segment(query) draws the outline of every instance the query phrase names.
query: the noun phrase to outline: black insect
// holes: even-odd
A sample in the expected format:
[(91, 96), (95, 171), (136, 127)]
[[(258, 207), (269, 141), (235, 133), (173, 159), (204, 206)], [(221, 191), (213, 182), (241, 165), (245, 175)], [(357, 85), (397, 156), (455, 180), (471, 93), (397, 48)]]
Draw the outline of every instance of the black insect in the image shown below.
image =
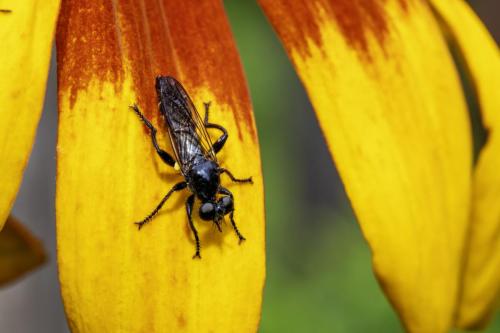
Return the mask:
[[(224, 216), (228, 214), (233, 228), (241, 243), (245, 239), (238, 229), (234, 220), (234, 199), (232, 193), (220, 184), (220, 175), (226, 173), (233, 182), (244, 183), (252, 183), (252, 178), (240, 179), (235, 178), (231, 172), (219, 166), (216, 155), (223, 147), (228, 138), (228, 134), (225, 128), (217, 124), (208, 123), (208, 118), (210, 103), (204, 103), (205, 109), (205, 116), (202, 120), (188, 94), (179, 82), (171, 76), (157, 76), (156, 81), (156, 87), (159, 103), (159, 111), (165, 121), (175, 158), (159, 147), (156, 137), (157, 130), (145, 117), (136, 105), (130, 106), (149, 129), (153, 145), (158, 154), (165, 163), (173, 167), (178, 165), (185, 180), (174, 185), (157, 206), (145, 219), (137, 223), (139, 230), (156, 215), (172, 193), (188, 188), (192, 193), (186, 201), (186, 209), (188, 217), (189, 225), (194, 235), (196, 244), (196, 251), (193, 258), (200, 257), (200, 240), (192, 219), (192, 212), (195, 196), (202, 202), (198, 215), (204, 220), (213, 222), (219, 231), (222, 231), (221, 226)], [(207, 130), (211, 128), (219, 130), (222, 134), (213, 145)]]

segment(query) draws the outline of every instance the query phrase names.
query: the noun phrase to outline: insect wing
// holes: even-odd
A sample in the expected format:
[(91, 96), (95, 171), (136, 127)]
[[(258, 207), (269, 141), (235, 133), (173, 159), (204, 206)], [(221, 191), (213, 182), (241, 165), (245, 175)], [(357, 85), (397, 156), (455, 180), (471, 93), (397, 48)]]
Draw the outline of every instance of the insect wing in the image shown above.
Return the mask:
[[(198, 113), (192, 101), (186, 91), (178, 81), (171, 77), (165, 77), (158, 80), (165, 80), (161, 84), (157, 83), (157, 87), (160, 98), (162, 106), (162, 112), (166, 118), (168, 125), (169, 131), (168, 131), (176, 159), (180, 166), (182, 173), (185, 175), (192, 165), (193, 158), (200, 154), (216, 162), (216, 157), (212, 147), (211, 139), (207, 131), (203, 120)], [(162, 87), (158, 88), (158, 84)]]
[(178, 89), (181, 94), (184, 98), (183, 99), (185, 102), (190, 115), (193, 122), (195, 131), (199, 139), (199, 143), (200, 143), (204, 151), (206, 157), (210, 158), (211, 160), (216, 161), (216, 156), (213, 150), (213, 144), (211, 140), (210, 136), (205, 126), (204, 121), (199, 114), (191, 99), (181, 84), (177, 81), (175, 81)]

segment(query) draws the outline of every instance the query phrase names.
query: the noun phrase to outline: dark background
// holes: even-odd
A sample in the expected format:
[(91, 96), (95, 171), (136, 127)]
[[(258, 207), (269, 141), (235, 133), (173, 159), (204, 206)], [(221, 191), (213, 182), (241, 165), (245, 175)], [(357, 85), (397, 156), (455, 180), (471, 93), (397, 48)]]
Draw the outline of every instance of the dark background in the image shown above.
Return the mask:
[[(250, 87), (259, 133), (265, 182), (267, 229), (267, 277), (260, 332), (403, 332), (398, 319), (381, 292), (372, 274), (369, 249), (363, 240), (328, 152), (306, 94), (274, 33), (254, 1), (227, 0), (225, 3), (241, 55)], [(49, 263), (32, 274), (0, 290), (0, 332), (30, 333), (35, 332), (49, 333), (68, 332), (58, 287), (55, 245), (55, 150), (57, 126), (57, 112), (55, 62), (53, 58), (44, 108), (34, 147), (13, 212), (38, 237), (43, 240), (50, 257)], [(470, 3), (499, 42), (500, 36), (500, 2), (493, 0), (477, 0)], [(500, 317), (498, 313), (488, 332), (500, 332)]]

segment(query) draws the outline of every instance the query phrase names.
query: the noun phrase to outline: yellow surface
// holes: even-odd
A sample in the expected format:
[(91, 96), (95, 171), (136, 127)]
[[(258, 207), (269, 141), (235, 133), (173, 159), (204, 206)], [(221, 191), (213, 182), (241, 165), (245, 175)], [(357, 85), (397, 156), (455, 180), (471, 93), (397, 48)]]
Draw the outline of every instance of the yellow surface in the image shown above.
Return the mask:
[[(264, 202), (259, 150), (250, 102), (238, 56), (221, 3), (217, 0), (198, 2), (122, 0), (118, 2), (68, 1), (63, 3), (57, 29), (59, 120), (57, 151), (56, 217), (57, 223), (57, 246), (61, 292), (69, 325), (73, 332), (105, 333), (180, 332), (256, 332), (259, 323), (265, 275)], [(165, 123), (159, 115), (155, 84), (156, 75), (174, 75), (184, 86), (203, 116), (203, 102), (212, 101), (209, 120), (228, 128), (229, 139), (217, 157), (221, 165), (240, 177), (253, 176), (254, 184), (234, 184), (223, 174), (221, 183), (235, 194), (235, 219), (240, 230), (247, 240), (240, 245), (228, 219), (222, 226), (222, 233), (211, 223), (198, 218), (199, 202), (194, 205), (193, 218), (201, 239), (201, 259), (193, 259), (195, 245), (186, 214), (185, 201), (190, 194), (187, 190), (173, 194), (156, 217), (139, 231), (134, 223), (144, 219), (175, 184), (183, 180), (178, 171), (164, 163), (154, 150), (148, 130), (129, 106), (136, 103), (158, 129), (159, 145), (172, 155), (172, 148), (166, 134)], [(213, 139), (221, 133), (210, 130)]]
[[(409, 332), (447, 332), (452, 323), (458, 291), (465, 234), (468, 222), (471, 173), (471, 136), (468, 116), (457, 73), (438, 26), (430, 10), (423, 1), (411, 1), (406, 12), (394, 1), (387, 1), (384, 10), (388, 30), (382, 48), (368, 29), (365, 33), (368, 43), (369, 56), (362, 55), (347, 43), (335, 22), (335, 18), (319, 7), (305, 15), (300, 12), (286, 13), (286, 6), (280, 7), (281, 15), (290, 14), (308, 26), (307, 19), (313, 18), (320, 28), (321, 42), (317, 45), (311, 38), (302, 49), (286, 42), (307, 30), (294, 31), (290, 25), (276, 23), (275, 28), (281, 36), (285, 36), (285, 46), (308, 92), (324, 134), (363, 232), (372, 250), (374, 270), (383, 289)], [(271, 0), (260, 1), (271, 6)]]
[(484, 125), (489, 134), (487, 144), (482, 150), (474, 172), (472, 203), (472, 211), (470, 225), (468, 250), (464, 272), (462, 298), (458, 309), (457, 325), (462, 328), (479, 328), (485, 326), (493, 311), (497, 308), (500, 289), (500, 141), (499, 133), (500, 125), (500, 54), (496, 44), (483, 25), (468, 6), (463, 1), (449, 0), (433, 0), (434, 7), (444, 21), (452, 39), (457, 43), (478, 97)]
[(45, 262), (46, 256), (42, 245), (40, 241), (30, 234), (30, 232), (26, 229), (13, 217), (9, 216), (4, 228), (0, 233), (0, 287), (7, 283), (12, 282), (24, 274), (32, 270)]
[[(76, 332), (255, 332), (259, 321), (265, 268), (263, 188), (258, 147), (254, 139), (243, 129), (241, 142), (236, 134), (232, 135), (218, 156), (222, 166), (229, 168), (237, 176), (253, 176), (254, 185), (231, 184), (228, 177), (222, 176), (222, 184), (234, 192), (236, 209), (235, 218), (242, 233), (248, 240), (240, 245), (228, 221), (223, 227), (223, 233), (219, 233), (212, 224), (198, 219), (198, 203), (194, 209), (195, 223), (201, 235), (201, 260), (192, 260), (195, 249), (194, 240), (189, 228), (184, 203), (188, 195), (187, 191), (172, 195), (156, 218), (139, 231), (133, 223), (148, 215), (171, 187), (183, 178), (172, 168), (164, 164), (157, 155), (143, 126), (137, 117), (128, 107), (137, 100), (131, 88), (131, 81), (128, 76), (117, 91), (112, 82), (103, 82), (93, 79), (86, 90), (78, 91), (74, 107), (70, 107), (68, 90), (60, 90), (60, 116), (57, 154), (58, 160), (57, 183), (57, 224), (59, 268), (62, 294), (71, 329)], [(201, 88), (194, 92), (189, 91), (197, 107), (202, 110), (203, 101), (212, 100), (210, 120), (226, 127), (230, 133), (237, 133), (236, 124), (227, 106), (220, 103), (207, 89)], [(165, 135), (161, 134), (160, 145), (170, 152), (171, 148)], [(150, 87), (154, 90), (154, 78)]]
[(10, 13), (0, 13), (0, 182), (2, 190), (0, 192), (0, 231), (9, 214), (22, 179), (22, 174), (32, 147), (36, 129), (42, 108), (51, 51), (53, 35), (59, 4), (59, 0), (35, 0), (7, 1), (1, 0), (0, 9), (10, 9)]

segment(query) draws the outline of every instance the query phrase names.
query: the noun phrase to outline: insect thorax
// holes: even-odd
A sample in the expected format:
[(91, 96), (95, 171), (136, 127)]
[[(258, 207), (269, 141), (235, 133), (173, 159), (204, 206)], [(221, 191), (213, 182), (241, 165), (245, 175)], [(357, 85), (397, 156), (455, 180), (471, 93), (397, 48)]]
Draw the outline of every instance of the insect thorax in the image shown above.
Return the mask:
[(187, 178), (190, 190), (203, 202), (215, 200), (216, 195), (219, 188), (220, 180), (218, 164), (212, 160), (200, 157), (191, 168), (186, 178)]

